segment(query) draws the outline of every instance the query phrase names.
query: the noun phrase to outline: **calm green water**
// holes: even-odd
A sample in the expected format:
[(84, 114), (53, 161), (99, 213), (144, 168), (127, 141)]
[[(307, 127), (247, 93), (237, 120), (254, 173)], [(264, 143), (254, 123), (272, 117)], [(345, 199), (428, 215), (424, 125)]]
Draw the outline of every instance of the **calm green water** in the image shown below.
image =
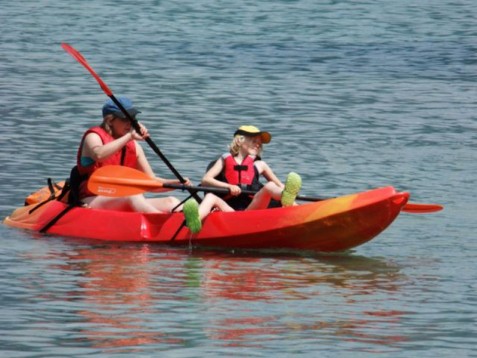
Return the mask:
[[(0, 213), (2, 218), (21, 205), (25, 196), (45, 183), (46, 178), (64, 179), (74, 163), (78, 142), (85, 129), (100, 122), (101, 106), (106, 97), (88, 72), (61, 49), (60, 42), (68, 42), (79, 50), (116, 94), (133, 97), (153, 138), (180, 173), (198, 182), (208, 162), (224, 151), (236, 126), (250, 123), (273, 132), (273, 141), (266, 147), (265, 158), (282, 179), (290, 169), (301, 173), (304, 182), (302, 194), (332, 196), (388, 185), (411, 192), (412, 201), (442, 203), (446, 210), (432, 215), (402, 214), (391, 227), (372, 241), (346, 254), (305, 257), (175, 249), (151, 245), (116, 245), (36, 235), (0, 226), (0, 355), (7, 357), (94, 357), (308, 356), (473, 357), (477, 343), (476, 200), (477, 83), (477, 8), (473, 1), (204, 1), (98, 1), (44, 1), (3, 2), (0, 18), (0, 114), (3, 120), (0, 151)], [(144, 146), (155, 171), (162, 176), (172, 176), (150, 149)]]

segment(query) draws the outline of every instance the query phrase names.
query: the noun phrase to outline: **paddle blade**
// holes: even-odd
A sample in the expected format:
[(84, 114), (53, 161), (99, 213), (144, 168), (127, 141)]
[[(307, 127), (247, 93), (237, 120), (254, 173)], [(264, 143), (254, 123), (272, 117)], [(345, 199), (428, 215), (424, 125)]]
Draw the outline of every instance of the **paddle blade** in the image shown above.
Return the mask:
[(408, 203), (403, 207), (402, 211), (404, 212), (417, 214), (421, 214), (437, 212), (443, 210), (443, 206), (438, 204), (434, 204), (414, 203)]
[(163, 187), (163, 184), (151, 178), (146, 174), (137, 170), (122, 166), (110, 165), (99, 168), (95, 171), (89, 179), (87, 186), (90, 191), (97, 195), (112, 197), (121, 197), (141, 194), (147, 191), (152, 191)]
[(108, 96), (112, 96), (113, 94), (109, 87), (107, 86), (99, 76), (93, 69), (79, 51), (78, 51), (70, 45), (66, 43), (62, 43), (61, 45), (64, 50), (68, 53), (87, 69), (96, 80), (99, 84), (102, 89)]

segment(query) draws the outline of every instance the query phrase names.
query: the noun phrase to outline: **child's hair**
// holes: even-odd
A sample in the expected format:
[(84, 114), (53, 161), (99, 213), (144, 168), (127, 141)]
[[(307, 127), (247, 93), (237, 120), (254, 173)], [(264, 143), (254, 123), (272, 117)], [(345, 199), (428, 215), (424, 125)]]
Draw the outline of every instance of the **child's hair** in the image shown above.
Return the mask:
[[(230, 145), (229, 146), (229, 151), (234, 158), (239, 153), (241, 145), (246, 141), (251, 139), (252, 137), (245, 136), (240, 134), (236, 135), (235, 135)], [(257, 156), (261, 156), (262, 151), (262, 147), (260, 147), (259, 154), (258, 152)]]

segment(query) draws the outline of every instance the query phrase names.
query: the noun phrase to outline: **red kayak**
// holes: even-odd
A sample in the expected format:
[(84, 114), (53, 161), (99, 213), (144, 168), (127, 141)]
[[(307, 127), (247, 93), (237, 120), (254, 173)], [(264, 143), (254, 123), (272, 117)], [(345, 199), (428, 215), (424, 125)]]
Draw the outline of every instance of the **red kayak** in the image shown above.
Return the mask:
[(392, 186), (372, 190), (291, 207), (227, 213), (213, 212), (204, 221), (202, 230), (194, 235), (183, 225), (184, 217), (182, 213), (164, 214), (148, 214), (133, 212), (103, 210), (75, 207), (58, 217), (69, 206), (57, 200), (51, 200), (39, 206), (37, 202), (17, 209), (3, 221), (7, 226), (40, 232), (53, 220), (58, 220), (45, 232), (56, 235), (121, 242), (149, 242), (173, 245), (190, 245), (198, 247), (238, 249), (302, 250), (317, 252), (331, 252), (347, 250), (362, 244), (374, 238), (389, 226), (399, 214), (409, 199), (409, 192), (397, 192)]
[[(320, 199), (298, 206), (226, 213), (213, 211), (204, 221), (202, 230), (194, 235), (183, 225), (184, 217), (182, 213), (165, 214), (147, 214), (143, 213), (93, 209), (81, 207), (71, 207), (52, 196), (49, 201), (43, 198), (27, 197), (26, 206), (17, 209), (4, 220), (5, 224), (12, 227), (57, 235), (120, 242), (146, 242), (214, 248), (283, 250), (287, 251), (302, 250), (317, 252), (330, 252), (347, 250), (369, 241), (386, 229), (402, 211), (417, 213), (435, 212), (441, 210), (442, 206), (434, 204), (416, 204), (408, 203), (409, 193), (396, 191), (392, 186), (372, 190), (324, 200)], [(102, 195), (131, 195), (164, 185), (147, 177), (143, 179), (144, 173), (121, 174), (114, 177), (98, 174), (102, 168), (111, 172), (111, 168), (104, 167), (96, 170), (90, 180), (97, 174), (96, 184)], [(111, 90), (98, 75), (78, 51), (68, 44), (62, 42), (62, 47), (91, 73), (107, 96), (117, 102)], [(183, 184), (184, 180), (149, 137), (145, 139), (149, 145)], [(140, 131), (138, 122), (123, 109), (123, 113), (137, 131)], [(172, 189), (185, 189), (197, 196), (190, 187), (186, 188), (167, 186)], [(49, 189), (54, 193), (51, 184)], [(51, 194), (46, 190), (47, 197)]]

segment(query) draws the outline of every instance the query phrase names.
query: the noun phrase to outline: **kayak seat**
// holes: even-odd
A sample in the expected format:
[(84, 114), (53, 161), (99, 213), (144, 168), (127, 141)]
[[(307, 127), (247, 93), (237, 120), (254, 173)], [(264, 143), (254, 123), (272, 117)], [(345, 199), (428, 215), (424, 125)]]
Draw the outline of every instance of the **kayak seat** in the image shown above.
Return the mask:
[(79, 193), (80, 185), (83, 181), (87, 179), (87, 175), (80, 175), (79, 171), (77, 166), (74, 166), (71, 170), (69, 180), (68, 178), (69, 186), (69, 192), (68, 201), (67, 201), (70, 206), (83, 206), (83, 204), (79, 198)]

